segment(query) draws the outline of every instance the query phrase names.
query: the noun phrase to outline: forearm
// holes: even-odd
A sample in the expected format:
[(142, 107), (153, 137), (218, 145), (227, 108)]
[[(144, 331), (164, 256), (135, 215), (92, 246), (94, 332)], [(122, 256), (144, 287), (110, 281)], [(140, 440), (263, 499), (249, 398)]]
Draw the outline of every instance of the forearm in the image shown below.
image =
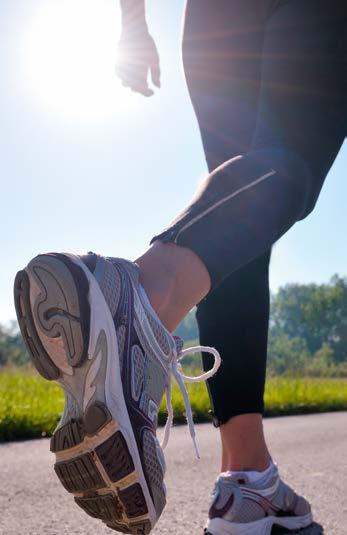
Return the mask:
[(123, 27), (142, 26), (147, 27), (145, 12), (145, 0), (120, 0), (121, 9), (122, 13), (122, 21)]

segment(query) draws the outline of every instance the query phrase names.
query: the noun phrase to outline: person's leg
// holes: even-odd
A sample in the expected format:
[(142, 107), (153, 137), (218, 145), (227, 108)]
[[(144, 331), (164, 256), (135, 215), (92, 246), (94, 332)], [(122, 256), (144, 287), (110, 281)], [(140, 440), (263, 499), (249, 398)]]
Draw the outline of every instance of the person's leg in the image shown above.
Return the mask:
[[(319, 4), (291, 2), (284, 5), (272, 18), (269, 24), (264, 49), (260, 113), (252, 150), (242, 158), (229, 162), (210, 176), (197, 197), (169, 229), (159, 236), (160, 240), (174, 243), (192, 250), (202, 260), (210, 275), (213, 287), (218, 287), (221, 281), (237, 269), (262, 253), (297, 220), (308, 214), (313, 207), (327, 172), (330, 167), (344, 137), (341, 86), (341, 66), (337, 60), (343, 24), (342, 8), (336, 4), (329, 14), (329, 24), (326, 23), (326, 6)], [(221, 432), (232, 436), (231, 428), (237, 420), (233, 418)], [(171, 290), (179, 303), (180, 295), (176, 288)], [(192, 264), (192, 276), (199, 273), (198, 267)], [(233, 390), (235, 383), (230, 376), (229, 391)], [(223, 406), (232, 407), (227, 396)], [(259, 424), (259, 439), (261, 442), (261, 429)]]
[[(345, 133), (344, 117), (341, 108), (344, 101), (342, 63), (338, 55), (345, 22), (340, 11), (346, 10), (338, 3), (333, 10), (320, 2), (293, 2), (284, 3), (271, 19), (268, 26), (263, 53), (261, 94), (257, 128), (251, 151), (224, 163), (210, 174), (191, 203), (165, 231), (153, 238), (152, 242), (172, 243), (179, 247), (171, 249), (169, 262), (176, 274), (186, 272), (186, 267), (180, 268), (180, 247), (193, 251), (201, 260), (210, 275), (212, 289), (216, 288), (227, 276), (263, 253), (298, 220), (307, 216), (313, 208), (325, 178), (343, 141)], [(177, 290), (180, 294), (178, 283), (170, 289), (171, 298)], [(329, 24), (326, 23), (327, 11), (329, 11)], [(191, 272), (198, 266), (192, 264)]]
[(194, 251), (202, 260), (210, 275), (213, 288), (217, 287), (229, 274), (262, 254), (296, 222), (306, 216), (312, 210), (326, 175), (344, 139), (344, 118), (341, 108), (344, 97), (342, 59), (338, 57), (345, 24), (344, 14), (346, 7), (337, 1), (328, 7), (325, 2), (282, 2), (268, 24), (263, 52), (261, 93), (257, 129), (251, 151), (239, 158), (234, 158), (218, 168), (209, 176), (191, 203), (166, 230), (156, 236), (152, 241), (171, 242)]
[[(191, 424), (191, 412), (177, 364), (182, 345), (164, 327), (151, 306), (139, 282), (140, 275), (145, 285), (154, 284), (150, 261), (140, 274), (138, 266), (125, 260), (89, 254), (85, 257), (61, 253), (52, 253), (36, 257), (16, 276), (14, 292), (18, 319), (27, 347), (38, 370), (46, 379), (58, 381), (66, 392), (66, 404), (62, 419), (52, 438), (51, 446), (57, 457), (55, 469), (63, 485), (87, 513), (98, 517), (118, 532), (150, 533), (165, 506), (164, 459), (156, 437), (157, 418), (160, 401), (164, 392), (169, 396), (172, 373), (177, 378), (184, 397), (188, 419)], [(340, 125), (339, 99), (325, 96), (325, 86), (320, 85), (320, 78), (329, 82), (337, 71), (330, 48), (305, 35), (298, 57), (296, 47), (302, 36), (300, 29), (293, 43), (281, 28), (279, 38), (268, 51), (279, 53), (281, 65), (272, 72), (271, 59), (264, 71), (265, 88), (288, 88), (287, 71), (313, 55), (313, 61), (300, 70), (300, 89), (317, 91), (325, 145), (320, 143), (316, 121), (317, 102), (313, 111), (310, 99), (301, 110), (294, 107), (293, 118), (304, 118), (298, 122), (299, 139), (302, 133), (313, 143), (313, 161), (298, 148), (299, 156), (288, 156), (289, 151), (296, 152), (286, 132), (282, 133), (287, 146), (276, 153), (274, 140), (269, 136), (265, 150), (248, 154), (216, 171), (188, 210), (178, 218), (177, 225), (164, 234), (160, 239), (174, 242), (161, 269), (160, 277), (175, 281), (166, 287), (162, 299), (169, 314), (171, 300), (180, 303), (180, 298), (194, 302), (208, 292), (207, 272), (213, 289), (234, 271), (267, 250), (270, 243), (296, 220), (297, 214), (306, 214), (313, 205), (322, 181), (340, 141), (340, 129), (331, 129), (333, 117)], [(222, 478), (215, 494), (212, 513), (217, 522), (227, 509), (228, 521), (237, 522), (231, 502), (244, 503), (242, 522), (248, 522), (251, 505), (241, 490), (251, 491), (257, 509), (254, 515), (263, 526), (274, 519), (287, 527), (294, 519), (296, 528), (311, 522), (310, 507), (278, 479), (278, 473), (274, 470), (271, 487), (256, 486), (249, 475), (240, 480), (232, 474)], [(296, 30), (309, 6), (314, 7), (314, 24), (320, 13), (329, 10), (329, 18), (335, 18), (334, 3), (316, 2), (284, 2), (283, 7), (296, 6), (296, 15), (285, 12), (284, 20)], [(335, 29), (327, 28), (326, 20), (316, 29), (323, 44), (340, 42), (346, 35), (346, 27), (341, 35), (342, 18), (340, 13)], [(294, 169), (300, 170), (303, 159), (310, 172), (303, 189), (308, 197), (290, 207), (288, 203), (296, 198), (294, 187), (302, 188)], [(284, 53), (282, 38), (293, 55), (290, 65), (282, 65)], [(182, 263), (182, 246), (192, 252), (191, 261)], [(269, 120), (271, 134), (281, 126), (270, 113)], [(184, 281), (188, 275), (193, 279), (193, 271), (199, 282), (192, 289)], [(185, 314), (186, 303), (181, 311), (176, 309), (173, 323)], [(276, 176), (271, 195), (266, 180)], [(335, 92), (341, 79), (337, 75), (332, 84)], [(225, 490), (228, 494), (227, 504), (218, 502), (219, 495), (224, 502)], [(314, 173), (317, 161), (321, 163), (320, 173)], [(148, 258), (149, 253), (142, 258), (142, 266)], [(270, 106), (282, 100), (274, 98)], [(170, 268), (168, 276), (164, 272), (168, 264)], [(306, 137), (302, 143), (306, 153)], [(311, 76), (317, 70), (321, 76)]]
[[(249, 150), (256, 124), (260, 78), (260, 52), (263, 39), (266, 2), (247, 0), (242, 9), (236, 10), (232, 3), (213, 5), (209, 2), (188, 2), (183, 43), (184, 63), (188, 87), (198, 120), (209, 170), (213, 170), (227, 159)], [(244, 413), (233, 421), (238, 426), (237, 434), (233, 431), (234, 441), (224, 436), (228, 431), (228, 425), (222, 425), (221, 430), (223, 453), (222, 470), (235, 461), (260, 469), (267, 466), (269, 457), (264, 439), (262, 425), (262, 411), (265, 376), (266, 350), (269, 309), (268, 269), (269, 253), (233, 274), (198, 307), (198, 320), (201, 344), (218, 348), (223, 358), (222, 369), (210, 386), (212, 403), (216, 408), (214, 420), (225, 424), (230, 417), (230, 413), (223, 419), (223, 405), (219, 402), (227, 397), (236, 414)], [(172, 302), (169, 308), (169, 316), (173, 321), (169, 322), (160, 299), (164, 285), (171, 285), (175, 277), (171, 275), (170, 280), (163, 281), (161, 275), (163, 271), (170, 273), (171, 267), (164, 244), (155, 243), (150, 255), (151, 267), (156, 276), (147, 283), (145, 274), (143, 283), (166, 326), (172, 328), (178, 324), (177, 316), (173, 315)], [(189, 250), (181, 248), (182, 257), (185, 267), (185, 274), (192, 273), (186, 278), (187, 290), (186, 296), (194, 294), (203, 274)], [(229, 379), (231, 375), (238, 386), (230, 399)], [(209, 370), (212, 362), (204, 353), (204, 367)], [(192, 301), (184, 298), (183, 302), (187, 312), (192, 306)], [(174, 306), (175, 311), (182, 309), (182, 297)], [(139, 263), (144, 268), (148, 259), (146, 255)], [(235, 440), (236, 436), (242, 439), (242, 448)], [(228, 80), (227, 86), (221, 84), (221, 80)], [(165, 271), (161, 268), (166, 260)], [(254, 372), (249, 374), (250, 367)]]
[[(136, 260), (141, 269), (141, 282), (150, 298), (151, 304), (167, 329), (172, 333), (181, 321), (195, 305), (205, 297), (210, 290), (211, 285), (209, 273), (201, 260), (194, 252), (187, 248), (179, 247), (173, 244), (164, 244), (157, 241), (145, 254)], [(176, 292), (179, 287), (180, 291)]]
[[(251, 0), (245, 0), (240, 9), (240, 2), (216, 3), (190, 1), (187, 8), (184, 38), (184, 62), (187, 81), (200, 129), (208, 167), (212, 171), (230, 157), (247, 153), (250, 149), (257, 121), (261, 68), (261, 53), (264, 36), (264, 22), (270, 3)], [(201, 344), (216, 347), (222, 356), (222, 366), (217, 376), (209, 381), (209, 390), (214, 413), (214, 424), (220, 426), (222, 442), (222, 470), (245, 467), (262, 470), (268, 466), (270, 458), (264, 438), (262, 419), (266, 361), (269, 306), (268, 270), (270, 254), (266, 253), (233, 273), (206, 298), (198, 306), (197, 316)], [(203, 358), (205, 371), (211, 367), (210, 355), (204, 354)], [(234, 387), (230, 388), (231, 376)]]
[[(223, 447), (222, 471), (239, 469), (262, 470), (268, 466), (270, 457), (264, 438), (262, 421), (267, 349), (267, 340), (269, 313), (269, 287), (268, 280), (269, 254), (266, 254), (238, 270), (228, 278), (198, 306), (197, 315), (199, 326), (201, 344), (216, 347), (222, 357), (222, 365), (217, 375), (209, 380), (209, 389), (213, 407), (213, 421), (220, 429)], [(210, 369), (211, 361), (208, 354), (204, 354), (204, 369)]]

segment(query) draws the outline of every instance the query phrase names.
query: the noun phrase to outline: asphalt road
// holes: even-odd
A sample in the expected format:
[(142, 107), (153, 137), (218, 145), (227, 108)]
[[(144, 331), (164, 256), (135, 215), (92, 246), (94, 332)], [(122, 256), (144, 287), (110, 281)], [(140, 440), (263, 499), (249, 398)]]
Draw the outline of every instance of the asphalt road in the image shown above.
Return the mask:
[[(313, 505), (316, 522), (314, 526), (300, 532), (301, 535), (347, 535), (347, 502), (345, 497), (347, 490), (347, 413), (331, 413), (330, 414), (270, 419), (265, 421), (266, 432), (273, 456), (279, 465), (283, 477), (299, 491), (309, 498)], [(84, 514), (60, 485), (52, 469), (53, 459), (47, 439), (0, 445), (0, 535), (103, 535), (115, 533)], [(169, 493), (169, 503), (153, 534), (201, 535), (206, 516), (212, 484), (218, 472), (219, 452), (218, 432), (211, 425), (199, 425), (197, 430), (202, 456), (201, 462), (195, 461), (188, 431), (184, 426), (173, 429), (167, 452), (168, 470), (166, 479)]]

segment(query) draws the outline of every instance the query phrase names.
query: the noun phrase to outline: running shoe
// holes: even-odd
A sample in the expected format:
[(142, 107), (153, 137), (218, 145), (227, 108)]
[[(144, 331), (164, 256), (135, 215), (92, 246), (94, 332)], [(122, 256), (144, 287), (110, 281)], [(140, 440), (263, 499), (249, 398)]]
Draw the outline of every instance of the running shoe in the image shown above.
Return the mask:
[[(100, 519), (116, 531), (134, 534), (149, 534), (167, 504), (164, 480), (165, 462), (163, 453), (156, 436), (158, 410), (164, 392), (166, 392), (168, 415), (164, 438), (164, 446), (168, 440), (173, 417), (171, 402), (171, 377), (175, 377), (183, 393), (186, 405), (186, 413), (193, 441), (196, 447), (192, 415), (184, 381), (204, 380), (215, 373), (220, 363), (219, 354), (212, 348), (194, 348), (182, 351), (182, 342), (170, 334), (160, 322), (139, 282), (139, 269), (136, 264), (120, 259), (100, 257), (92, 253), (84, 256), (52, 253), (37, 256), (16, 276), (14, 288), (16, 310), (21, 331), (34, 365), (44, 378), (56, 381), (63, 387), (65, 394), (65, 410), (51, 440), (51, 450), (56, 456), (55, 471), (65, 489), (73, 495), (76, 503), (90, 516)], [(179, 362), (188, 352), (197, 352), (202, 350), (215, 354), (215, 365), (211, 371), (196, 378), (188, 378), (181, 373)]]
[(216, 481), (212, 498), (212, 502), (209, 512), (209, 519), (204, 531), (205, 535), (270, 535), (273, 527), (278, 526), (290, 530), (297, 530), (308, 526), (313, 522), (311, 508), (306, 499), (298, 495), (287, 485), (281, 480), (276, 465), (270, 480), (264, 486), (261, 482), (252, 485), (247, 478), (247, 473), (230, 474), (226, 473), (221, 474)]

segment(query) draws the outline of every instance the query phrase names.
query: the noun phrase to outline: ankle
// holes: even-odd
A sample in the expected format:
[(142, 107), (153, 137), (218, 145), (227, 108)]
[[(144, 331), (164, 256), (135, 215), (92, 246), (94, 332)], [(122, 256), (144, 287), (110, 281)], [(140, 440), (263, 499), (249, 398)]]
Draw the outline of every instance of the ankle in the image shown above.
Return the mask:
[(167, 314), (177, 283), (177, 273), (175, 268), (175, 264), (169, 262), (166, 254), (157, 254), (157, 248), (155, 244), (149, 251), (135, 261), (140, 266), (140, 282), (146, 293), (153, 308), (164, 325), (170, 330), (170, 326), (163, 321)]
[(171, 324), (171, 322), (166, 319), (168, 316), (168, 312), (170, 309), (170, 305), (175, 286), (174, 279), (168, 280), (165, 277), (153, 279), (145, 272), (141, 271), (140, 280), (141, 284), (143, 287), (153, 308), (160, 320), (169, 331), (173, 331), (176, 326)]
[(243, 414), (232, 418), (225, 424), (220, 429), (223, 448), (222, 463), (222, 471), (263, 471), (267, 469), (271, 462), (271, 457), (267, 447), (263, 431), (262, 414)]
[(247, 459), (241, 459), (236, 457), (230, 456), (226, 463), (223, 467), (223, 471), (231, 471), (236, 472), (253, 471), (262, 472), (268, 469), (272, 462), (270, 455), (264, 455), (251, 457)]
[(173, 331), (188, 313), (208, 292), (210, 288), (210, 281), (209, 274), (199, 258), (191, 250), (169, 243), (156, 242), (149, 250), (136, 261), (140, 268), (140, 281), (147, 294), (152, 306), (167, 329)]

